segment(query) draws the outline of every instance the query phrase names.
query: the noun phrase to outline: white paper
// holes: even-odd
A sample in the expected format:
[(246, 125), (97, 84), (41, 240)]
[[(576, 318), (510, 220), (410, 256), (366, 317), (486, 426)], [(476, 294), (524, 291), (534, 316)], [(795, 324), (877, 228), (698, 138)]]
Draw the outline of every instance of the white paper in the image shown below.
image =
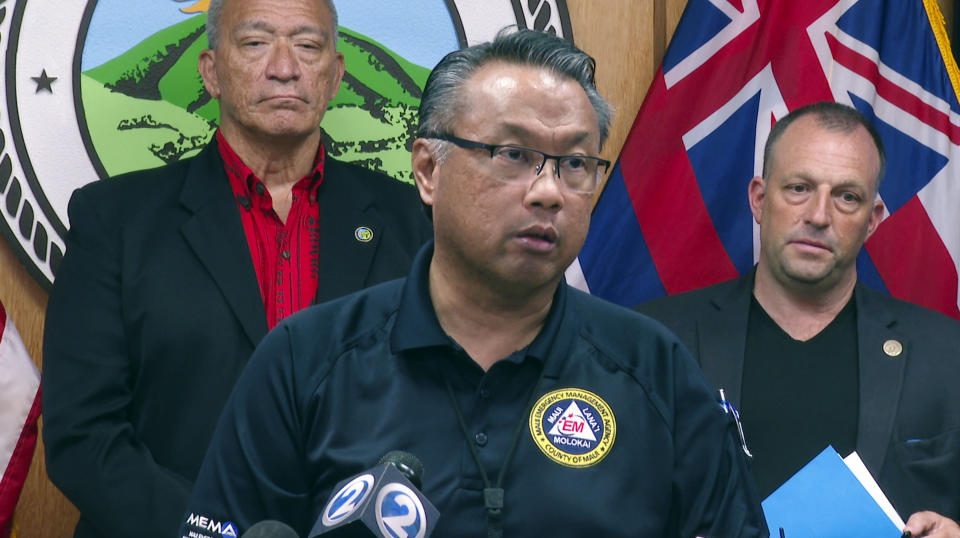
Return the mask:
[(877, 483), (856, 452), (855, 451), (843, 459), (844, 462), (854, 475), (884, 512), (897, 527), (902, 530), (905, 525), (903, 520), (895, 510)]

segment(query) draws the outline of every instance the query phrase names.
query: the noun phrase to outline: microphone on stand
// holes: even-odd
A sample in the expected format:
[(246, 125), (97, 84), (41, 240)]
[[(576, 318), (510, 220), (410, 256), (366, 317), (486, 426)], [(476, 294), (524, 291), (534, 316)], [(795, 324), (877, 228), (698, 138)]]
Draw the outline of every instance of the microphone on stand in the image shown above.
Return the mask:
[(423, 465), (417, 457), (404, 451), (391, 451), (382, 457), (377, 466), (338, 483), (310, 533), (308, 538), (359, 537), (405, 538), (428, 538), (434, 529), (440, 513), (419, 490), (422, 485)]

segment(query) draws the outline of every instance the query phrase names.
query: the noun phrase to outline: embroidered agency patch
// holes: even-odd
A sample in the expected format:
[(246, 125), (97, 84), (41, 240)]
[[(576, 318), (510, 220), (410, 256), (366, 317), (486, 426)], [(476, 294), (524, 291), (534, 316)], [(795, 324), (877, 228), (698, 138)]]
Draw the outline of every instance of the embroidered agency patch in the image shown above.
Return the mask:
[(616, 419), (610, 406), (596, 394), (585, 390), (574, 388), (564, 388), (544, 394), (534, 405), (529, 416), (529, 429), (534, 442), (549, 459), (562, 465), (575, 468), (583, 468), (596, 465), (608, 454), (614, 443), (616, 435)]

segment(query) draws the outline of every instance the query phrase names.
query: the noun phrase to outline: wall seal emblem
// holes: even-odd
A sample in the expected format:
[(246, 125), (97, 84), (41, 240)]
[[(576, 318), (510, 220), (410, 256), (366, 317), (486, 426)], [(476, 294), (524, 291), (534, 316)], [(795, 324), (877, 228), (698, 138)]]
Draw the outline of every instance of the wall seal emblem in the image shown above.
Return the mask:
[[(182, 0), (134, 0), (146, 4), (169, 2), (171, 10), (184, 12), (183, 21), (142, 36), (143, 40), (101, 65), (84, 65), (84, 51), (91, 41), (111, 40), (109, 25), (90, 25), (98, 10), (110, 10), (111, 1), (0, 0), (0, 38), (4, 77), (0, 97), (6, 106), (0, 113), (0, 231), (34, 278), (49, 290), (65, 252), (65, 236), (69, 227), (67, 207), (72, 192), (81, 186), (131, 170), (156, 167), (195, 154), (214, 130), (218, 116), (215, 104), (198, 92), (195, 56), (206, 44), (203, 28), (205, 2), (199, 0), (188, 10)], [(403, 71), (397, 70), (397, 96), (385, 109), (372, 107), (382, 95), (357, 73), (343, 101), (331, 103), (331, 123), (348, 114), (353, 126), (358, 113), (369, 119), (373, 134), (354, 134), (322, 123), (334, 156), (360, 163), (403, 179), (403, 167), (408, 166), (413, 120), (419, 100), (419, 87), (430, 67), (400, 61)], [(489, 39), (504, 26), (540, 29), (573, 40), (565, 0), (446, 0), (448, 27), (460, 47)], [(392, 67), (399, 56), (379, 47), (377, 34), (359, 35), (341, 26), (341, 45), (350, 47), (351, 54), (365, 55)], [(404, 6), (418, 4), (399, 0), (353, 0), (353, 4), (370, 4), (367, 10), (382, 10), (388, 5)], [(139, 9), (128, 9), (131, 28), (140, 27), (132, 21)]]

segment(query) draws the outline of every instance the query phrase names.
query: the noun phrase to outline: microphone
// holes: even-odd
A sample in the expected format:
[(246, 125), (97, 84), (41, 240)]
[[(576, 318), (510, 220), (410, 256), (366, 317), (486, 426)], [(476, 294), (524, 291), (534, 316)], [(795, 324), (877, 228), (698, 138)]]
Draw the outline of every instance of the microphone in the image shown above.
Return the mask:
[(240, 538), (299, 538), (295, 530), (286, 524), (282, 522), (274, 520), (263, 520), (250, 527)]
[(424, 472), (424, 468), (422, 462), (417, 457), (410, 453), (402, 451), (396, 450), (386, 453), (380, 460), (378, 464), (389, 463), (396, 467), (401, 473), (406, 478), (410, 481), (415, 488), (422, 489), (422, 477)]
[(401, 451), (391, 451), (383, 456), (377, 466), (338, 483), (310, 533), (308, 538), (359, 537), (402, 538), (428, 538), (435, 528), (440, 513), (419, 490), (422, 484), (423, 465), (415, 455)]

